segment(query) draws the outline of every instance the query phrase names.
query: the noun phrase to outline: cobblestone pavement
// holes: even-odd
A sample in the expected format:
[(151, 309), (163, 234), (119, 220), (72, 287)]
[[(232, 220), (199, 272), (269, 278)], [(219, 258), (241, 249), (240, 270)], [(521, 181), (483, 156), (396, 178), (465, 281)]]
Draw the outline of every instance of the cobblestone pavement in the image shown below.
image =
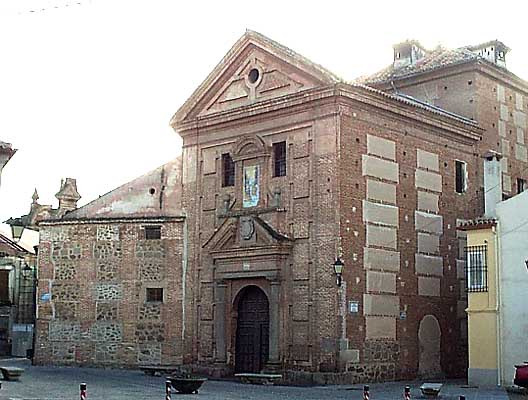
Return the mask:
[[(165, 399), (164, 377), (145, 376), (141, 371), (86, 368), (33, 367), (25, 360), (0, 360), (0, 365), (20, 366), (26, 369), (19, 382), (2, 381), (0, 392), (0, 400), (68, 400), (79, 399), (79, 383), (86, 382), (88, 389), (87, 400), (124, 400)], [(305, 387), (246, 385), (230, 381), (210, 381), (205, 383), (198, 394), (181, 396), (173, 393), (173, 399), (222, 400), (256, 399), (263, 400), (288, 400), (292, 399), (313, 400), (327, 399), (338, 400), (362, 400), (362, 385), (356, 385)], [(488, 389), (464, 387), (462, 382), (450, 382), (445, 383), (440, 400), (455, 400), (461, 395), (465, 395), (467, 400), (509, 400), (503, 389)], [(396, 382), (370, 385), (370, 400), (403, 400), (403, 389), (407, 383), (411, 386), (412, 399), (421, 399), (419, 388), (421, 382)]]

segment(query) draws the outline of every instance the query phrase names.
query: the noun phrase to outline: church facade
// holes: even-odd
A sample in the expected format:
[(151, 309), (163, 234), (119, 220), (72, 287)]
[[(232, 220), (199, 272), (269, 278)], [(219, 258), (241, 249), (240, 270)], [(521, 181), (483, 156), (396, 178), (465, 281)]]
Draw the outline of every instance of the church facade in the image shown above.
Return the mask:
[[(239, 372), (280, 371), (287, 381), (337, 383), (464, 375), (467, 362), (463, 236), (456, 226), (482, 214), (482, 138), (490, 136), (472, 115), (441, 108), (424, 100), (360, 83), (348, 83), (285, 47), (257, 33), (248, 30), (170, 121), (183, 140), (183, 153), (179, 159), (59, 218), (40, 222), (39, 309), (36, 356), (39, 363), (138, 366), (148, 364), (178, 364), (219, 377)], [(338, 258), (345, 264), (339, 286), (333, 265)]]

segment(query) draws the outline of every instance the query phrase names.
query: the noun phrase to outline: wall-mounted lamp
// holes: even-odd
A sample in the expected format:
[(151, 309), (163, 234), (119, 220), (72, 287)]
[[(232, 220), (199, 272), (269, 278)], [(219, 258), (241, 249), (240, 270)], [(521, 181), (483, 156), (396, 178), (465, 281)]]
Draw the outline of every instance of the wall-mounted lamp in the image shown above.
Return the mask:
[(344, 266), (344, 264), (342, 260), (338, 257), (337, 257), (333, 264), (334, 271), (336, 276), (336, 282), (338, 287), (340, 287), (342, 282), (342, 273)]
[(528, 270), (528, 259), (526, 259), (525, 262), (525, 264)]

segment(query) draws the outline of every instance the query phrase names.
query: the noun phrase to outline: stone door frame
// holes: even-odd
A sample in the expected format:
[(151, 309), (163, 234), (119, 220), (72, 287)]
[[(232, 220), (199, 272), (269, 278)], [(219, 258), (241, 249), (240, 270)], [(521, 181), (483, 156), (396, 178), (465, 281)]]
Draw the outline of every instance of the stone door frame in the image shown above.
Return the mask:
[(275, 368), (280, 362), (280, 351), (279, 347), (280, 329), (280, 293), (281, 285), (279, 281), (266, 279), (265, 277), (255, 277), (246, 279), (224, 279), (216, 281), (215, 312), (214, 316), (216, 353), (215, 362), (226, 365), (234, 369), (235, 365), (236, 337), (236, 333), (238, 318), (238, 303), (240, 296), (247, 287), (252, 286), (258, 287), (267, 296), (269, 307), (269, 334), (268, 361), (266, 368)]

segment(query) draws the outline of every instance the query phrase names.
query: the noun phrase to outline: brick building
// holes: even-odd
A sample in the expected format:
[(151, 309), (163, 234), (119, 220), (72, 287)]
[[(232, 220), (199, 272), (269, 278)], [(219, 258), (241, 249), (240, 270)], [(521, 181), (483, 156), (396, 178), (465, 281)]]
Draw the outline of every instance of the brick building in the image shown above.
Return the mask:
[[(363, 83), (387, 92), (404, 93), (432, 105), (477, 121), (484, 133), (476, 151), (481, 155), (490, 149), (502, 154), (503, 188), (504, 196), (508, 197), (521, 192), (527, 187), (528, 171), (528, 158), (525, 138), (528, 88), (528, 83), (506, 69), (506, 54), (510, 49), (497, 39), (478, 45), (449, 50), (439, 48), (432, 51), (424, 51), (418, 42), (408, 41), (394, 46), (394, 63), (380, 72), (362, 80)], [(479, 165), (478, 176), (482, 181), (482, 165)]]
[[(370, 79), (377, 84), (348, 83), (289, 49), (257, 33), (248, 30), (173, 117), (170, 124), (183, 139), (182, 157), (60, 218), (41, 222), (39, 298), (44, 298), (39, 307), (37, 360), (42, 363), (71, 363), (104, 365), (185, 364), (218, 376), (243, 371), (276, 370), (295, 381), (346, 382), (464, 374), (467, 361), (466, 348), (463, 255), (464, 236), (456, 229), (460, 221), (477, 217), (482, 212), (482, 153), (493, 148), (501, 131), (492, 131), (476, 117), (487, 114), (475, 105), (488, 103), (475, 95), (458, 111), (454, 85), (460, 79), (465, 83), (460, 94), (465, 99), (467, 89), (485, 86), (476, 72), (444, 85), (453, 89), (449, 99), (439, 96), (438, 103), (392, 90), (395, 71), (432, 56), (412, 41), (408, 64), (399, 50), (394, 66)], [(341, 286), (337, 286), (332, 264), (339, 257), (345, 264)], [(502, 66), (486, 62), (480, 54), (474, 64), (511, 76)], [(511, 90), (495, 86), (498, 109)], [(431, 71), (424, 69), (401, 77), (410, 80)], [(516, 112), (514, 121), (525, 121)]]

